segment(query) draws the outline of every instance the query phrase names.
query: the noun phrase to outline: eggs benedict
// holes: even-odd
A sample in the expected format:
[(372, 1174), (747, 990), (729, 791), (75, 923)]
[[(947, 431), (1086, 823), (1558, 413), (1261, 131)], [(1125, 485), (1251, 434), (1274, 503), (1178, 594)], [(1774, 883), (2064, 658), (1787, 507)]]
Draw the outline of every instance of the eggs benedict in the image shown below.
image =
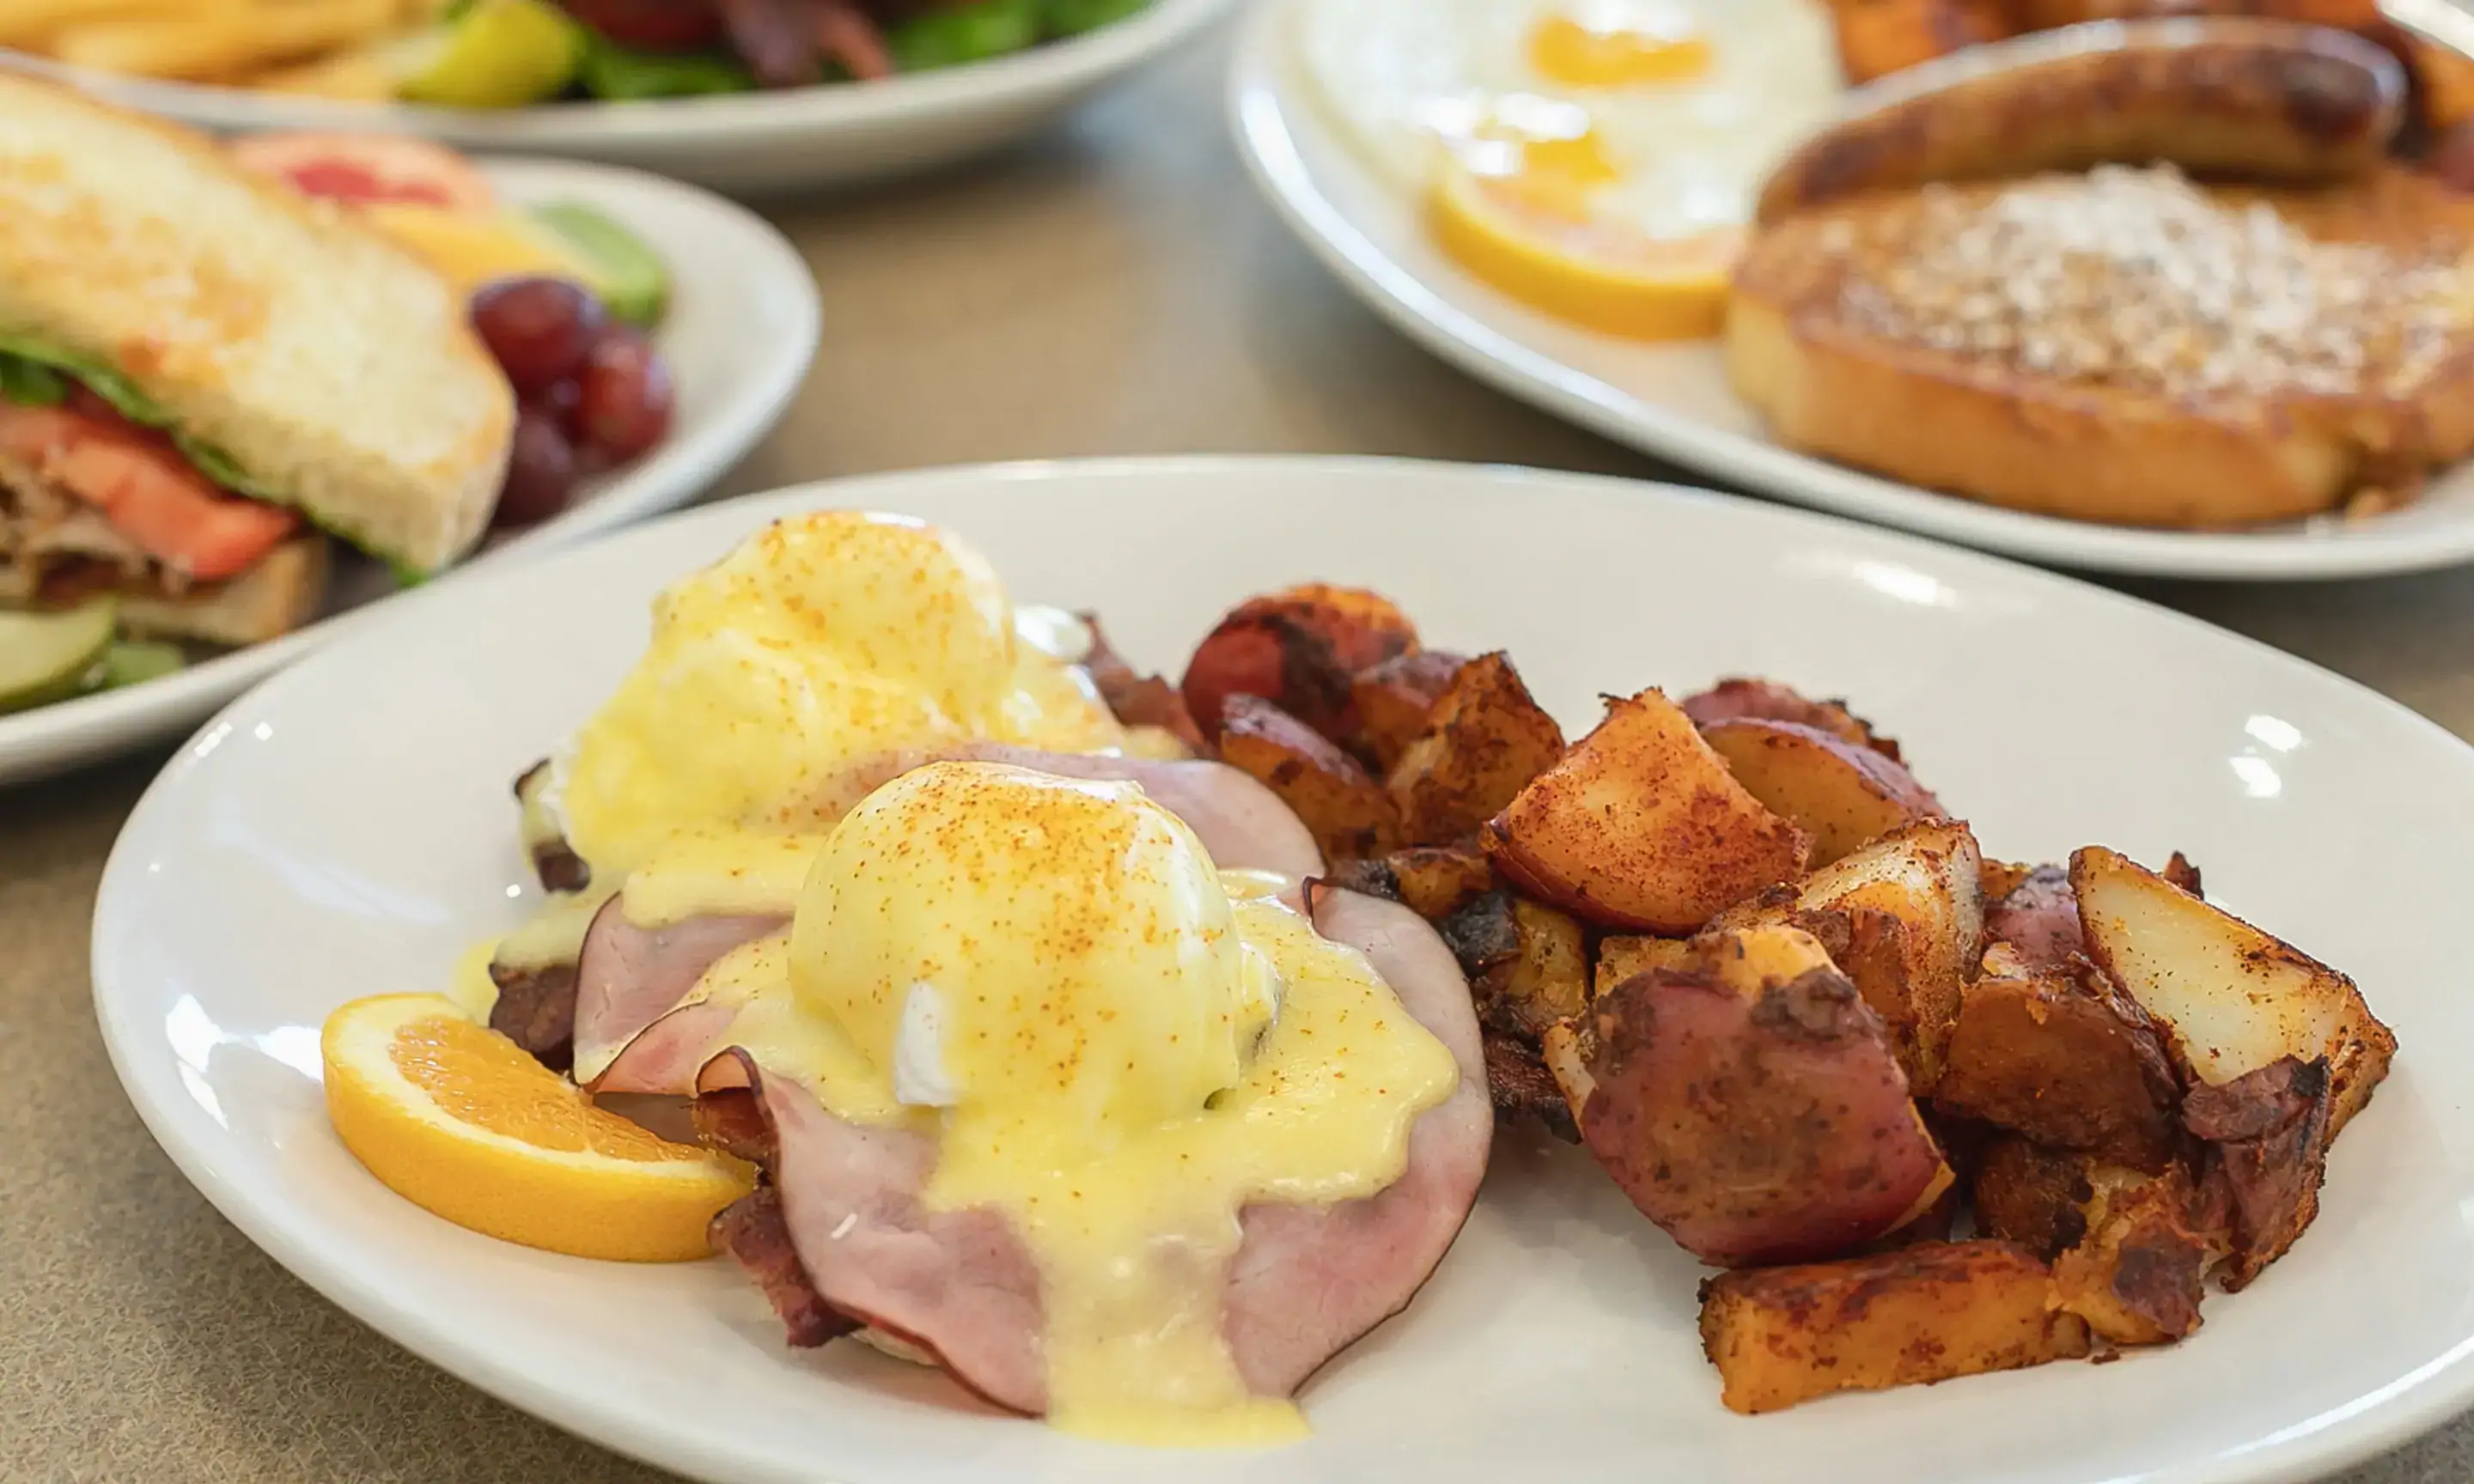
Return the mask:
[(604, 903), (623, 892), (630, 921), (656, 931), (715, 915), (773, 922), (788, 916), (812, 855), (837, 815), (840, 780), (869, 761), (984, 741), (1079, 754), (1122, 753), (1130, 741), (1079, 664), (1091, 638), (1081, 622), (1056, 610), (1014, 607), (987, 558), (948, 533), (904, 516), (830, 510), (777, 522), (657, 598), (645, 655), (565, 747), (519, 782), (526, 843), (553, 893), (537, 918), (496, 946), (488, 975), (501, 994), (492, 1023), (563, 1066), (576, 965), (588, 929)]
[[(1310, 920), (1273, 875), (1219, 870), (1193, 828), (1131, 781), (1069, 778), (996, 762), (945, 761), (908, 771), (872, 794), (835, 827), (809, 873), (789, 931), (732, 955), (738, 1053), (706, 1065), (708, 1099), (755, 1100), (772, 1177), (752, 1209), (718, 1222), (799, 1332), (815, 1335), (813, 1303), (902, 1341), (992, 1400), (1091, 1436), (1166, 1443), (1265, 1443), (1302, 1434), (1289, 1393), (1331, 1353), (1405, 1303), (1441, 1257), (1472, 1203), (1492, 1125), (1468, 994), (1454, 959), (1425, 923), (1395, 903), (1321, 892)], [(751, 1236), (761, 1212), (786, 1236), (808, 1286), (784, 1282), (782, 1242)]]

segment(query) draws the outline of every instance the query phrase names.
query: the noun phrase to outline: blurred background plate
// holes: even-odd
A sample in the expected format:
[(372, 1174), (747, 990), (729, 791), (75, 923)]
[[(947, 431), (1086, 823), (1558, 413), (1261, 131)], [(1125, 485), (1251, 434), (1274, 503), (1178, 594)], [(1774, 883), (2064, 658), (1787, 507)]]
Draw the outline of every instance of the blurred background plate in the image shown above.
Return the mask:
[(1371, 168), (1331, 123), (1298, 60), (1298, 26), (1311, 0), (1259, 0), (1247, 18), (1230, 76), (1228, 105), (1240, 153), (1278, 214), (1348, 290), (1422, 347), (1495, 388), (1584, 427), (1737, 488), (2036, 562), (2091, 571), (2219, 580), (2303, 580), (2398, 573), (2474, 562), (2474, 463), (2438, 473), (2419, 499), (2400, 510), (2358, 519), (2331, 516), (2241, 533), (2144, 530), (2025, 514), (1927, 491), (1796, 452), (1769, 441), (1758, 418), (1730, 389), (1716, 342), (1646, 343), (1596, 333), (1528, 308), (1452, 263), (1427, 230), (1420, 202)]
[(562, 156), (630, 166), (735, 193), (763, 193), (884, 179), (956, 162), (1023, 137), (1126, 74), (1192, 37), (1225, 10), (1229, 0), (1155, 0), (1147, 10), (1090, 33), (999, 59), (867, 84), (831, 84), (774, 91), (627, 103), (565, 103), (504, 110), (460, 110), (406, 105), (361, 104), (133, 78), (63, 66), (24, 53), (0, 52), (0, 63), (70, 82), (113, 101), (219, 131), (335, 130), (415, 133), (469, 150)]
[[(635, 171), (563, 161), (490, 160), (482, 166), (508, 205), (579, 202), (620, 223), (663, 259), (672, 277), (669, 307), (654, 336), (675, 377), (676, 408), (667, 440), (640, 459), (581, 485), (570, 508), (535, 527), (492, 538), (485, 550), (426, 585), (454, 584), (464, 573), (685, 504), (713, 483), (772, 429), (805, 375), (817, 345), (820, 310), (814, 280), (789, 243), (754, 213), (708, 192)], [(398, 599), (395, 579), (376, 563), (354, 558), (339, 562), (327, 618), (273, 641), (219, 655), (164, 679), (0, 717), (0, 785), (108, 757), (185, 731), (251, 685)]]

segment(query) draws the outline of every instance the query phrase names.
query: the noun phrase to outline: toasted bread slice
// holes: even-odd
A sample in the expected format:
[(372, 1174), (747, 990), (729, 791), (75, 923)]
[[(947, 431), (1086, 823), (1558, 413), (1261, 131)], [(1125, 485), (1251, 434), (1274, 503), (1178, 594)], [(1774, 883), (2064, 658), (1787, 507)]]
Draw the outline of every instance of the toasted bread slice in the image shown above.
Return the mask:
[(343, 210), (238, 170), (210, 139), (23, 76), (0, 74), (0, 334), (113, 368), (172, 416), (180, 431), (223, 452), (258, 486), (370, 552), (417, 570), (436, 568), (468, 549), (483, 532), (502, 476), (514, 417), (513, 393), (467, 324), (463, 299), (434, 274)]
[[(1782, 443), (1917, 484), (2030, 512), (2151, 527), (2226, 529), (2329, 511), (2359, 492), (2411, 491), (2429, 467), (2474, 452), (2474, 203), (2416, 175), (2387, 167), (2335, 186), (2203, 190), (2162, 169), (1882, 191), (1796, 213), (1760, 230), (1738, 270), (1724, 344), (1732, 381)], [(2184, 231), (2233, 245), (2180, 263), (2086, 250), (2086, 241), (2165, 240)], [(2095, 223), (2074, 252), (2061, 240), (2075, 211), (2128, 213)], [(2299, 284), (2291, 315), (2262, 319), (2272, 281)], [(2169, 292), (2174, 275), (2222, 291)], [(2270, 209), (2294, 230), (2281, 233), (2252, 212)], [(2313, 245), (2355, 244), (2359, 251), (2318, 255)], [(2103, 290), (2107, 273), (2147, 274)], [(2021, 191), (2054, 193), (2024, 209)]]

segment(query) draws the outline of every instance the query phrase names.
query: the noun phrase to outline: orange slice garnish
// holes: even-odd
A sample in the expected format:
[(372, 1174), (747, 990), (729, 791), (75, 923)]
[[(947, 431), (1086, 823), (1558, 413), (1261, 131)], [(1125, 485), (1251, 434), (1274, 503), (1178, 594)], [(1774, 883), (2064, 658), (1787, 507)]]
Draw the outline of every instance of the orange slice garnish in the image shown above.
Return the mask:
[(1732, 271), (1745, 241), (1743, 230), (1724, 227), (1673, 238), (1652, 237), (1630, 224), (1592, 212), (1589, 200), (1598, 182), (1591, 174), (1549, 169), (1498, 174), (1480, 173), (1457, 161), (1445, 164), (1429, 199), (1430, 227), (1444, 251), (1466, 270), (1509, 295), (1547, 313), (1609, 334), (1650, 340), (1707, 338), (1718, 334), (1724, 321)]
[(713, 1214), (752, 1188), (752, 1172), (740, 1161), (664, 1139), (602, 1109), (505, 1038), (473, 1021), (443, 995), (399, 994), (359, 999), (334, 1012), (323, 1030), (325, 1087), (330, 1119), (346, 1146), (389, 1188), (456, 1225), (524, 1245), (583, 1257), (643, 1261), (685, 1260), (709, 1255), (706, 1227)]

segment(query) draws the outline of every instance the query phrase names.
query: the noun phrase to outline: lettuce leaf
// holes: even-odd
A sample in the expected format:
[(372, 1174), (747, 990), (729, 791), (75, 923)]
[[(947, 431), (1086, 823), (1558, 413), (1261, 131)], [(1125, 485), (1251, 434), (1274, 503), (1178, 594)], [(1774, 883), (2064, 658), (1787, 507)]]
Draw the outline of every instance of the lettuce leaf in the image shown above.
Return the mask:
[[(66, 378), (74, 378), (134, 424), (162, 431), (199, 471), (222, 488), (250, 498), (299, 509), (295, 503), (249, 474), (225, 451), (180, 429), (173, 416), (117, 370), (95, 359), (63, 350), (20, 335), (0, 334), (0, 399), (31, 405), (56, 406), (67, 395)], [(387, 564), (400, 586), (412, 586), (429, 575), (368, 545), (352, 531), (302, 511), (313, 525)]]

